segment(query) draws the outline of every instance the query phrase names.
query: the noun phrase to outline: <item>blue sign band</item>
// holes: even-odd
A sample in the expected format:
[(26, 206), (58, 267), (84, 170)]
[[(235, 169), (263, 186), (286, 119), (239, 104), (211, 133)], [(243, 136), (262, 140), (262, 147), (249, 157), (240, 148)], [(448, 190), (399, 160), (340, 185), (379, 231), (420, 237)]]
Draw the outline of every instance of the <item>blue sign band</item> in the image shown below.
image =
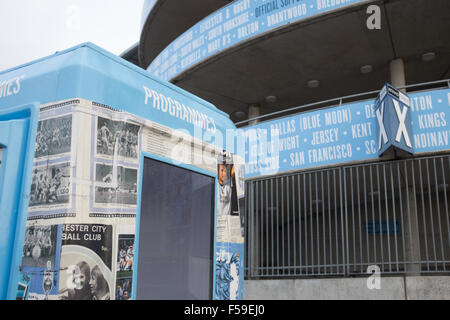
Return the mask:
[(259, 0), (237, 0), (210, 15), (192, 27), (168, 46), (165, 50), (161, 52), (148, 68), (149, 72), (165, 80), (172, 79), (189, 68), (208, 58), (237, 44), (266, 33), (277, 28), (317, 15), (322, 14), (353, 5), (366, 0), (273, 0), (269, 1)]
[[(311, 112), (307, 112), (262, 123), (243, 129), (246, 141), (246, 177), (251, 178), (266, 175), (272, 175), (289, 171), (347, 163), (378, 159), (378, 139), (376, 127), (375, 101), (363, 101)], [(411, 141), (414, 154), (450, 150), (450, 123), (450, 89), (438, 90), (409, 94), (411, 111)]]

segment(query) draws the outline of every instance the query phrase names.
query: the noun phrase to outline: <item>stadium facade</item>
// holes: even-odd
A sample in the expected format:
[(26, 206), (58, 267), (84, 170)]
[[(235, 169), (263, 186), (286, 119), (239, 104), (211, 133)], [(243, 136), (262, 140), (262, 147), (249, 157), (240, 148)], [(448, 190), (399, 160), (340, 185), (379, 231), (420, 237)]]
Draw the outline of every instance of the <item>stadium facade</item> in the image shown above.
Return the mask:
[[(144, 7), (140, 42), (122, 56), (158, 76), (210, 102), (229, 115), (246, 137), (246, 240), (245, 299), (293, 299), (450, 298), (450, 183), (450, 40), (448, 36), (450, 4), (448, 0), (225, 0), (203, 1), (149, 0)], [(389, 152), (379, 152), (392, 135), (400, 143)], [(382, 101), (390, 96), (393, 102), (390, 110)], [(399, 152), (405, 145), (410, 147), (406, 153)]]

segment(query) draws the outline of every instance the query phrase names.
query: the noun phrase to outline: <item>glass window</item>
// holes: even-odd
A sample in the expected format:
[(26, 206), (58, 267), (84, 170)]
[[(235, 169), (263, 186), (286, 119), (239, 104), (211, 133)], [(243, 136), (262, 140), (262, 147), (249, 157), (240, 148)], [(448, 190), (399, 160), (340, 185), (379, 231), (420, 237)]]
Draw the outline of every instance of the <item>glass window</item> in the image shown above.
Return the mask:
[(139, 242), (139, 251), (137, 283), (137, 299), (211, 299), (212, 283), (213, 218), (214, 214), (214, 178), (165, 163), (146, 158), (144, 163)]

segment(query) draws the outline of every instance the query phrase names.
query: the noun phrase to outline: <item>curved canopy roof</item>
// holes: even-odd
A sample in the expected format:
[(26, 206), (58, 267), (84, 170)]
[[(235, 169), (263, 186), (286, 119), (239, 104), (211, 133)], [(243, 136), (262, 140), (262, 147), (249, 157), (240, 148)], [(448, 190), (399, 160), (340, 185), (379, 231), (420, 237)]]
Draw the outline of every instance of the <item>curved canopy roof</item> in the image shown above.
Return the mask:
[[(231, 115), (238, 111), (246, 111), (249, 104), (261, 104), (263, 114), (292, 107), (367, 91), (378, 90), (390, 77), (389, 62), (396, 58), (401, 58), (405, 61), (406, 79), (408, 84), (444, 79), (450, 77), (450, 39), (446, 33), (450, 28), (450, 20), (447, 16), (450, 11), (450, 2), (446, 0), (425, 1), (421, 0), (388, 0), (383, 2), (375, 1), (353, 1), (352, 5), (282, 25), (228, 47), (184, 69), (169, 80), (188, 91), (214, 104)], [(380, 8), (381, 20), (381, 30), (368, 30), (366, 23), (368, 18), (367, 7), (371, 4), (375, 4)], [(435, 59), (428, 62), (423, 61), (423, 53), (435, 52)], [(319, 80), (318, 88), (308, 88), (307, 83), (311, 80)], [(371, 65), (372, 71), (367, 74), (361, 72), (361, 67)], [(276, 102), (266, 102), (266, 96), (276, 96)], [(202, 20), (197, 25), (201, 24), (206, 20)]]
[[(191, 0), (187, 1), (173, 0), (157, 0), (146, 17), (143, 17), (143, 24), (138, 52), (139, 62), (142, 67), (147, 68), (151, 61), (169, 44), (193, 25), (211, 13), (233, 0)], [(150, 7), (144, 5), (144, 14), (146, 14), (145, 9)], [(155, 2), (155, 0), (147, 0), (147, 2)]]

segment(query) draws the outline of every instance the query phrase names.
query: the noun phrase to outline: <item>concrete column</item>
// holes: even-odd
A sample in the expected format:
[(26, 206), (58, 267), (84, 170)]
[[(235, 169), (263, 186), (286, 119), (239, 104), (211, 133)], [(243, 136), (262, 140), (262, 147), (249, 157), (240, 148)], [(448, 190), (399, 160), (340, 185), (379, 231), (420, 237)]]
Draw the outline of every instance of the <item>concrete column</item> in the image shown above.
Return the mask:
[(261, 218), (260, 220), (259, 209), (257, 212), (255, 204), (254, 199), (257, 199), (256, 194), (255, 186), (252, 182), (250, 185), (250, 194), (251, 204), (249, 212), (249, 216), (250, 230), (251, 230), (248, 241), (250, 245), (251, 255), (247, 255), (250, 262), (249, 267), (250, 271), (250, 275), (255, 279), (260, 273), (258, 268), (260, 267), (260, 246), (261, 244), (259, 240), (260, 234), (259, 232), (260, 228)]
[[(261, 114), (260, 110), (261, 108), (259, 104), (250, 104), (248, 107), (248, 118), (250, 119), (260, 116)], [(249, 122), (249, 125), (254, 125), (258, 123), (260, 121), (256, 120), (254, 120)]]
[[(399, 58), (395, 59), (390, 62), (390, 72), (391, 84), (396, 88), (405, 86), (406, 85), (406, 81), (404, 64), (403, 59)], [(406, 92), (405, 88), (400, 90), (405, 93)]]
[[(407, 198), (408, 204), (409, 212), (404, 223), (405, 247), (406, 261), (420, 261), (420, 254), (419, 229), (417, 213), (416, 198), (417, 195), (414, 192), (414, 188), (409, 186), (406, 188), (407, 194)], [(406, 271), (408, 272), (408, 276), (420, 276), (420, 264), (418, 263), (406, 264)]]
[[(413, 187), (408, 186), (405, 190), (407, 193), (407, 198), (409, 210), (407, 218), (404, 225), (405, 243), (406, 246), (405, 251), (407, 261), (420, 261), (420, 239), (417, 216), (416, 196)], [(402, 87), (406, 85), (404, 64), (403, 59), (399, 58), (391, 61), (390, 64), (390, 70), (391, 84), (395, 87)], [(420, 264), (417, 263), (407, 264), (406, 269), (409, 275), (420, 275)], [(400, 89), (400, 91), (406, 93), (406, 89)]]
[[(256, 278), (259, 274), (260, 260), (260, 235), (259, 229), (260, 230), (259, 224), (261, 223), (261, 219), (260, 210), (256, 211), (256, 209), (253, 205), (253, 210), (249, 211), (252, 216), (252, 231), (250, 245), (252, 246), (251, 267), (251, 275)], [(260, 108), (261, 108), (259, 104), (250, 104), (248, 107), (248, 118), (251, 119), (260, 116)], [(256, 199), (255, 189), (252, 183), (252, 199)], [(254, 120), (249, 122), (249, 125), (256, 125), (260, 120)], [(258, 225), (255, 223), (258, 222)]]

